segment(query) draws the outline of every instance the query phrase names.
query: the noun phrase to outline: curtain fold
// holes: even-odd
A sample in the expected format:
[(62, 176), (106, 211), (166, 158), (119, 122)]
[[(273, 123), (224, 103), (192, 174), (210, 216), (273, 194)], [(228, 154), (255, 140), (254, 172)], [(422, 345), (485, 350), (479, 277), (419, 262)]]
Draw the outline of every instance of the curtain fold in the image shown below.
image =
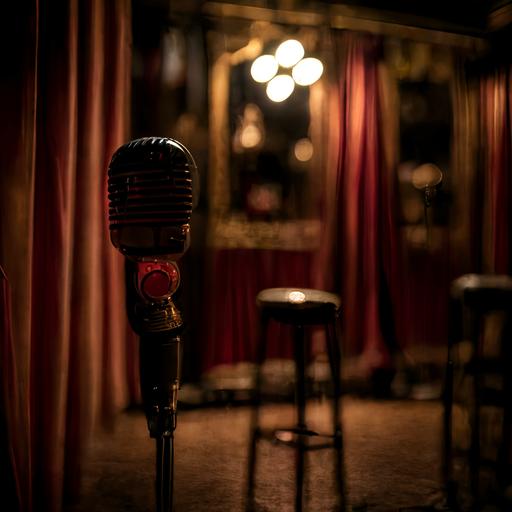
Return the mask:
[(512, 272), (512, 251), (510, 229), (512, 218), (512, 208), (510, 199), (512, 192), (512, 66), (501, 66), (482, 78), (480, 85), (481, 98), (480, 102), (482, 131), (482, 141), (485, 152), (483, 180), (484, 187), (483, 208), (483, 252), (482, 259), (483, 271), (508, 274)]
[(4, 386), (0, 395), (0, 474), (3, 504), (9, 510), (18, 511), (20, 507), (20, 471), (17, 465), (18, 461), (15, 456), (14, 448), (9, 435), (9, 427), (19, 421), (21, 404), (19, 390), (14, 387), (10, 389), (5, 389), (5, 383), (14, 383), (18, 381), (14, 356), (15, 352), (13, 344), (12, 325), (11, 294), (10, 285), (2, 268), (0, 265), (0, 341), (0, 368), (2, 368)]
[(129, 122), (131, 21), (129, 0), (114, 2), (62, 0), (49, 3), (32, 2), (31, 8), (15, 7), (19, 32), (11, 32), (15, 68), (2, 98), (15, 131), (1, 138), (2, 176), (1, 261), (12, 286), (12, 345), (2, 338), (3, 362), (10, 358), (12, 370), (2, 373), (3, 387), (18, 398), (18, 403), (6, 402), (7, 426), (19, 488), (20, 510), (60, 511), (66, 496), (74, 496), (78, 490), (81, 459), (93, 428), (129, 402), (137, 390), (132, 369), (136, 364), (136, 340), (127, 327), (125, 314), (123, 260), (109, 244), (106, 214), (106, 168), (113, 150), (126, 141)]
[(379, 65), (381, 53), (381, 40), (376, 37), (345, 32), (337, 36), (337, 52), (340, 57), (338, 82), (339, 108), (337, 183), (337, 255), (336, 262), (339, 273), (339, 287), (344, 304), (344, 350), (349, 355), (360, 355), (367, 371), (391, 365), (391, 355), (396, 346), (394, 322), (383, 324), (383, 318), (392, 318), (395, 314), (391, 306), (391, 296), (398, 297), (399, 275), (396, 271), (400, 257), (393, 206), (393, 182), (385, 163), (381, 122), (382, 110), (379, 97), (380, 85)]
[[(206, 312), (207, 316), (202, 337), (205, 344), (202, 364), (205, 371), (219, 365), (250, 361), (254, 362), (257, 341), (259, 318), (255, 302), (257, 293), (263, 289), (273, 287), (311, 287), (313, 272), (312, 263), (313, 253), (304, 251), (269, 250), (257, 249), (217, 249), (212, 252), (208, 263)], [(286, 326), (274, 323), (269, 330), (267, 358), (292, 358), (291, 336), (286, 332)]]
[(468, 272), (510, 274), (512, 270), (512, 246), (510, 227), (512, 220), (512, 207), (510, 203), (512, 187), (512, 68), (508, 65), (496, 64), (466, 71), (461, 62), (456, 75), (454, 93), (454, 165), (452, 181), (454, 192), (454, 200), (450, 222), (451, 274), (453, 278)]

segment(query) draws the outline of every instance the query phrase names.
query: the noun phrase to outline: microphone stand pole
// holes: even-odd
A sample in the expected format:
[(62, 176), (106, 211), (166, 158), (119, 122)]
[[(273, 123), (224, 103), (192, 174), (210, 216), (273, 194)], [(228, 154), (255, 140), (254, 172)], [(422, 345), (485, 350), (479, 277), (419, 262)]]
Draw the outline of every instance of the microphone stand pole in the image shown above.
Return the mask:
[(430, 248), (431, 240), (431, 225), (429, 217), (429, 208), (432, 203), (432, 199), (435, 192), (430, 186), (426, 186), (424, 192), (424, 217), (426, 234), (425, 235), (426, 245), (427, 249)]
[(154, 330), (164, 319), (166, 324), (171, 329), (160, 332), (147, 332), (140, 335), (140, 372), (142, 396), (150, 437), (155, 439), (156, 446), (155, 473), (155, 494), (156, 512), (173, 512), (174, 450), (174, 433), (177, 423), (177, 399), (181, 376), (181, 363), (182, 341), (180, 333), (182, 326), (181, 315), (170, 298), (164, 303), (149, 304), (146, 308), (145, 314), (146, 320), (151, 322)]
[(156, 512), (172, 512), (173, 497), (174, 463), (174, 438), (173, 431), (156, 439)]

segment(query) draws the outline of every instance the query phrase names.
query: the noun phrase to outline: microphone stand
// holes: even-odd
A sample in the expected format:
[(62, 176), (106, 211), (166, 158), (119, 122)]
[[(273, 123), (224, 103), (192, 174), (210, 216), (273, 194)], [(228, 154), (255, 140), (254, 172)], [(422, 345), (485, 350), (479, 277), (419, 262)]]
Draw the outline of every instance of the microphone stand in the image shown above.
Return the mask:
[(426, 235), (426, 244), (427, 248), (430, 248), (431, 238), (431, 224), (429, 218), (429, 208), (432, 204), (432, 200), (435, 194), (435, 190), (427, 185), (424, 190), (424, 216)]
[(167, 333), (163, 336), (155, 335), (140, 336), (140, 371), (143, 400), (150, 438), (155, 439), (156, 453), (155, 465), (156, 471), (155, 484), (156, 512), (173, 512), (174, 450), (174, 434), (177, 424), (177, 398), (179, 386), (179, 378), (182, 340), (179, 335)]
[(129, 317), (133, 328), (140, 336), (140, 379), (143, 405), (150, 437), (155, 439), (156, 448), (155, 469), (155, 496), (156, 512), (173, 512), (174, 456), (174, 433), (177, 423), (177, 401), (181, 378), (182, 344), (181, 334), (183, 323), (180, 312), (175, 305), (172, 298), (179, 282), (179, 273), (175, 263), (167, 263), (174, 267), (173, 279), (176, 284), (166, 296), (150, 299), (144, 289), (144, 281), (136, 278), (147, 263), (127, 263), (128, 305)]

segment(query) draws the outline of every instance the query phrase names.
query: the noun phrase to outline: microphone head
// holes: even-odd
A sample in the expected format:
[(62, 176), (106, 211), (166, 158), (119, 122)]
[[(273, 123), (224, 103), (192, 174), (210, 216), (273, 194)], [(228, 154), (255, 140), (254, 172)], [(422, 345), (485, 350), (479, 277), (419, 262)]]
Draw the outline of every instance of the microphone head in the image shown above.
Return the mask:
[(430, 163), (426, 163), (421, 165), (413, 170), (411, 180), (414, 187), (419, 190), (431, 189), (440, 185), (443, 179), (443, 175), (439, 167), (434, 164)]
[(120, 147), (113, 155), (109, 166), (108, 174), (109, 224), (111, 242), (125, 255), (137, 260), (166, 257), (177, 260), (187, 249), (190, 241), (190, 222), (192, 210), (195, 205), (198, 194), (197, 168), (192, 156), (183, 144), (170, 138), (149, 137), (134, 140)]

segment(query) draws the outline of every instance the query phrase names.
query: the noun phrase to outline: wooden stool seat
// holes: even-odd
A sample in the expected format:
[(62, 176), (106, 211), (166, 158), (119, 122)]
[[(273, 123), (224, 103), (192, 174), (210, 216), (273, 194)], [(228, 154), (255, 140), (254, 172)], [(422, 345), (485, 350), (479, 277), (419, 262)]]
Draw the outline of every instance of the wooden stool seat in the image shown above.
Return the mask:
[(298, 289), (294, 288), (269, 288), (261, 291), (257, 296), (256, 301), (261, 311), (277, 321), (289, 324), (299, 324), (304, 325), (325, 324), (332, 321), (333, 315), (337, 315), (340, 311), (341, 301), (339, 297), (335, 294), (319, 290), (302, 288)]

